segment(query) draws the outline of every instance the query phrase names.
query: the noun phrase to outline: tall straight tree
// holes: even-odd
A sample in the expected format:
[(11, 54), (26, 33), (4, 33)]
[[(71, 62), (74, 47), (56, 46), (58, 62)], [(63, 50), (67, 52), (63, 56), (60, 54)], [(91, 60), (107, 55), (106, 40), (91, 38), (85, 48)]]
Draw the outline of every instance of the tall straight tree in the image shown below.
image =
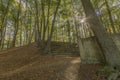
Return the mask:
[(109, 66), (116, 67), (116, 68), (120, 69), (120, 53), (117, 47), (110, 36), (105, 30), (103, 26), (99, 20), (96, 14), (92, 4), (90, 1), (91, 0), (81, 0), (85, 13), (89, 23), (95, 35), (96, 36), (99, 43), (101, 47), (104, 52), (104, 53), (106, 59), (106, 61)]
[(21, 0), (20, 1), (18, 4), (18, 9), (17, 16), (15, 20), (15, 24), (14, 22), (15, 26), (14, 35), (13, 36), (12, 47), (15, 47), (16, 41), (17, 36), (19, 27), (19, 21), (21, 8)]
[(55, 22), (57, 13), (61, 2), (61, 0), (58, 0), (58, 3), (56, 9), (54, 13), (54, 16), (52, 22), (51, 31), (47, 41), (47, 44), (45, 48), (44, 53), (50, 53), (51, 51), (50, 47), (51, 43), (51, 40), (53, 35)]
[(40, 44), (41, 36), (40, 32), (40, 28), (39, 21), (40, 23), (39, 16), (40, 18), (39, 13), (39, 3), (38, 5), (39, 1), (37, 0), (35, 0), (35, 15), (36, 13), (35, 18), (35, 24), (36, 22), (35, 26), (37, 34), (35, 35), (36, 37), (36, 39), (38, 43), (38, 46)]
[(114, 24), (112, 17), (112, 13), (111, 13), (109, 5), (107, 0), (105, 0), (105, 3), (106, 5), (109, 18), (112, 28), (114, 34), (116, 32)]
[[(1, 20), (0, 33), (0, 43), (1, 49), (4, 45), (4, 41), (6, 29), (6, 25), (8, 12), (9, 10), (10, 0), (7, 1), (7, 6), (4, 10), (2, 15), (4, 15), (0, 18), (3, 20)], [(3, 2), (2, 0), (0, 1)]]

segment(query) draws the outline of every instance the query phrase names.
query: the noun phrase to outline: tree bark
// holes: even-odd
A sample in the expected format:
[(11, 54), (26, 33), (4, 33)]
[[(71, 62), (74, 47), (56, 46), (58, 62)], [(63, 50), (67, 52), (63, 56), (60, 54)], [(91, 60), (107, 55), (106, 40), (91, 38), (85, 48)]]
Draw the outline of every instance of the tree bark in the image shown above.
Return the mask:
[(47, 41), (47, 44), (45, 48), (44, 53), (50, 53), (51, 51), (50, 47), (51, 45), (51, 41), (53, 34), (54, 30), (54, 26), (57, 13), (61, 2), (61, 0), (58, 0), (58, 3), (56, 9), (54, 13), (54, 17), (52, 22), (51, 31)]
[(18, 7), (17, 18), (15, 20), (15, 29), (13, 37), (12, 46), (13, 47), (15, 47), (17, 35), (18, 34), (19, 22), (20, 18), (19, 20), (21, 8), (21, 0), (20, 1), (18, 5)]
[(107, 0), (105, 0), (105, 2), (107, 9), (110, 22), (110, 23), (112, 27), (113, 33), (117, 33), (116, 32), (114, 24), (112, 17), (112, 13), (111, 13), (109, 5)]
[(87, 18), (90, 25), (94, 33), (97, 38), (98, 42), (99, 42), (101, 47), (102, 47), (102, 51), (103, 50), (105, 55), (106, 61), (107, 64), (113, 67), (115, 67), (119, 69), (120, 69), (120, 53), (117, 47), (114, 42), (110, 36), (105, 30), (103, 26), (96, 15), (96, 14), (93, 7), (91, 2), (89, 1), (91, 0), (81, 0), (82, 2), (83, 7), (86, 15), (86, 19)]
[[(1, 43), (4, 42), (5, 33), (3, 32), (6, 32), (6, 22), (8, 21), (6, 21), (9, 9), (10, 1), (10, 0), (7, 2), (7, 7), (5, 8), (5, 12), (3, 14), (2, 21), (1, 19), (2, 23), (1, 21), (0, 32), (0, 46), (4, 45)], [(1, 2), (2, 2), (2, 1), (1, 0)]]
[(67, 28), (68, 32), (67, 30), (68, 34), (68, 42), (71, 43), (71, 34), (70, 27), (70, 23), (68, 19), (67, 22)]

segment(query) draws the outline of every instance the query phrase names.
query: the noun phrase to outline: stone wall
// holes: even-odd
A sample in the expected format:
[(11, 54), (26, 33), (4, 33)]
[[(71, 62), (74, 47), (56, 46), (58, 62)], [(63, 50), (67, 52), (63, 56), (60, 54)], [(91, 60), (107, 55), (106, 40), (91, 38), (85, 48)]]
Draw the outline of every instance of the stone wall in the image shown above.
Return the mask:
[[(84, 49), (84, 53), (83, 51), (81, 52), (80, 50), (81, 60), (84, 64), (85, 63), (98, 63), (102, 62), (103, 54), (102, 49), (101, 51), (100, 47), (97, 42), (95, 38), (96, 37), (92, 37), (84, 39), (80, 40), (82, 41), (82, 46), (83, 48), (81, 49)], [(118, 35), (113, 35), (112, 38), (119, 50), (120, 50), (120, 36)]]
[(102, 56), (102, 52), (98, 44), (97, 43), (96, 39), (93, 37), (84, 39), (80, 40), (82, 41), (82, 46), (84, 50), (84, 54), (83, 52), (80, 53), (81, 57), (82, 64), (83, 63), (91, 63), (89, 64), (94, 63), (99, 63), (103, 60), (101, 60)]
[(120, 52), (120, 35), (113, 35), (112, 38), (115, 43), (117, 46)]
[(79, 56), (80, 54), (79, 53), (79, 49), (77, 45), (78, 44), (73, 43), (63, 42), (52, 42), (51, 47), (51, 49), (52, 53), (50, 54), (59, 55), (72, 55)]

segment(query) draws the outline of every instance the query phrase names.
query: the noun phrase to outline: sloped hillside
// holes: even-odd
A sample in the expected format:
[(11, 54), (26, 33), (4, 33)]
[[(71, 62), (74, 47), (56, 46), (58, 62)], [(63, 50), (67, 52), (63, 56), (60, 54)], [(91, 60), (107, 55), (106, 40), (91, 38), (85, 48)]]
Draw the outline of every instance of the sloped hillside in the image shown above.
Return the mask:
[[(0, 52), (0, 80), (96, 80), (97, 76), (96, 75), (96, 71), (100, 66), (96, 64), (97, 65), (86, 65), (80, 64), (80, 60), (79, 56), (74, 57), (76, 56), (64, 55), (53, 55), (55, 56), (47, 55), (41, 55), (39, 49), (35, 47), (37, 45), (33, 44), (31, 44), (29, 45), (17, 48), (13, 48), (5, 51)], [(102, 79), (97, 79), (100, 80)], [(104, 80), (103, 78), (102, 80)]]

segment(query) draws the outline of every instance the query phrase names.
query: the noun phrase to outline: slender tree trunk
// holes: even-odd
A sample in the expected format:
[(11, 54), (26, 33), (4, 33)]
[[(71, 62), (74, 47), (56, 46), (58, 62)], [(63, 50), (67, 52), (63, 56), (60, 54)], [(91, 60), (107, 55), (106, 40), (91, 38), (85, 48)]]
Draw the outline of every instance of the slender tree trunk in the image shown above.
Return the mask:
[[(0, 23), (2, 23), (0, 27), (0, 46), (2, 46), (2, 42), (4, 42), (5, 33), (4, 35), (4, 33), (6, 29), (6, 21), (7, 15), (9, 10), (10, 0), (7, 2), (7, 6), (4, 13), (2, 18), (2, 22)], [(2, 3), (2, 0), (1, 1)]]
[(68, 32), (67, 30), (68, 34), (68, 40), (70, 44), (71, 42), (71, 34), (70, 27), (70, 23), (68, 19), (67, 24), (67, 28)]
[(20, 10), (21, 0), (20, 1), (18, 5), (18, 8), (17, 17), (15, 21), (15, 29), (13, 37), (12, 46), (13, 47), (15, 47), (16, 40), (18, 31), (19, 22)]
[[(6, 27), (5, 27), (2, 37), (1, 48), (2, 50), (4, 47), (4, 43), (6, 30)], [(6, 23), (4, 24), (6, 25)]]
[(10, 34), (8, 37), (7, 45), (7, 49), (10, 48)]
[(43, 26), (43, 30), (42, 33), (43, 31), (42, 38), (43, 42), (45, 38), (46, 27), (46, 23), (45, 10), (45, 1), (43, 0), (41, 0), (42, 13), (42, 22), (44, 22), (40, 24), (43, 24), (42, 28)]
[(51, 41), (53, 34), (54, 30), (54, 26), (57, 13), (61, 2), (61, 0), (58, 0), (58, 3), (56, 9), (54, 13), (54, 17), (52, 22), (51, 31), (47, 41), (46, 49), (45, 47), (44, 53), (50, 53), (51, 51), (50, 47), (51, 45)]
[[(22, 30), (23, 30), (21, 25), (20, 32), (20, 46), (22, 46)], [(20, 21), (21, 23), (22, 26), (22, 20)]]
[(18, 31), (18, 26), (15, 21), (15, 29), (13, 37), (12, 46), (13, 47), (15, 47), (16, 40)]
[(105, 0), (105, 2), (107, 9), (110, 22), (112, 27), (113, 33), (117, 33), (116, 32), (114, 24), (112, 17), (112, 16), (109, 5), (107, 0)]
[[(36, 38), (38, 46), (40, 46), (41, 42), (41, 36), (40, 32), (41, 34), (40, 29), (39, 20), (40, 22), (39, 17), (39, 10), (38, 6), (39, 8), (38, 4), (38, 0), (35, 0), (35, 8), (36, 10), (35, 9), (36, 13), (35, 17), (36, 15), (35, 20), (36, 32)], [(42, 24), (42, 23), (41, 22), (41, 24)], [(42, 27), (42, 26), (41, 25), (41, 27)]]

